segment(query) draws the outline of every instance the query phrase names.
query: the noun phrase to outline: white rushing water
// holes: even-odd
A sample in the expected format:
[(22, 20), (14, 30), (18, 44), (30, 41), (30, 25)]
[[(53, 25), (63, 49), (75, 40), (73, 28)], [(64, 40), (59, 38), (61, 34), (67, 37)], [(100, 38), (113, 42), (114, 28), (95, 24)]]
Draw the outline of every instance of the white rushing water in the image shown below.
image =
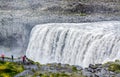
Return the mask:
[(115, 59), (120, 59), (120, 22), (118, 21), (105, 21), (103, 22), (82, 23), (54, 23), (38, 25), (34, 27), (31, 33), (30, 37), (30, 41), (26, 52), (26, 56), (32, 60), (42, 63), (51, 63), (55, 62), (59, 63), (75, 65), (79, 65), (85, 67), (89, 65), (89, 64), (102, 63), (108, 61), (117, 60)]

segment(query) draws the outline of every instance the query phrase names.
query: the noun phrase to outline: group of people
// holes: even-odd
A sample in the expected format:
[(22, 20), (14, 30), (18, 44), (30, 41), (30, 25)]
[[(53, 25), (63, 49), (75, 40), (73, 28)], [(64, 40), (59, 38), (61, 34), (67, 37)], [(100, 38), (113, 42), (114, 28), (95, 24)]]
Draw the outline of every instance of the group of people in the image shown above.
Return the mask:
[[(22, 62), (25, 63), (26, 59), (26, 56), (25, 55), (20, 58), (22, 58)], [(5, 55), (3, 53), (1, 56), (2, 61), (6, 60), (5, 59)], [(14, 56), (12, 54), (11, 57), (12, 62), (14, 62)]]

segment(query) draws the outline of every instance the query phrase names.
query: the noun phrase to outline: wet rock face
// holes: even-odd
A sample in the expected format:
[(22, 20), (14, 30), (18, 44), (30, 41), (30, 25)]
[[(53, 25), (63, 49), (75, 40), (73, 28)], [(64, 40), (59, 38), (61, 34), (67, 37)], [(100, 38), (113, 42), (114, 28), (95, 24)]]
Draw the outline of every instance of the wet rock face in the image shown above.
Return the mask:
[(17, 41), (17, 39), (13, 36), (9, 36), (6, 38), (1, 38), (0, 43), (0, 44), (5, 46), (8, 47), (13, 47), (11, 48), (16, 47), (18, 46)]
[[(0, 51), (3, 46), (5, 50), (3, 50), (1, 51), (10, 51), (11, 50), (12, 52), (14, 48), (15, 49), (16, 47), (16, 49), (20, 48), (21, 49), (17, 51), (22, 51), (23, 47), (25, 49), (26, 46), (27, 48), (27, 41), (29, 33), (29, 29), (26, 28), (26, 26), (24, 26), (24, 24), (15, 20), (13, 17), (9, 16), (9, 14), (7, 15), (2, 15), (1, 13), (0, 22)], [(8, 50), (5, 49), (10, 49)]]
[(119, 10), (116, 5), (118, 5), (116, 3), (118, 2), (114, 3), (116, 1), (113, 1), (113, 4), (109, 3), (109, 1), (106, 3), (102, 2), (98, 2), (97, 4), (97, 0), (95, 4), (93, 0), (93, 3), (92, 3), (88, 1), (89, 2), (86, 2), (82, 1), (84, 2), (80, 1), (71, 1), (65, 2), (67, 1), (61, 1), (60, 4), (56, 4), (52, 6), (47, 6), (47, 8), (46, 9), (50, 11), (61, 11), (59, 12), (63, 11), (61, 12), (74, 13), (85, 13), (89, 14), (94, 13), (111, 13), (120, 12), (120, 8)]
[[(96, 5), (98, 4), (94, 5), (96, 4), (91, 5), (89, 4), (85, 4), (80, 2), (76, 3), (78, 2), (67, 5), (67, 8), (64, 10), (67, 11), (74, 13), (85, 13), (89, 14), (94, 13), (106, 13), (113, 12), (113, 9), (105, 6), (103, 5)], [(68, 7), (69, 7), (69, 8), (68, 9)]]

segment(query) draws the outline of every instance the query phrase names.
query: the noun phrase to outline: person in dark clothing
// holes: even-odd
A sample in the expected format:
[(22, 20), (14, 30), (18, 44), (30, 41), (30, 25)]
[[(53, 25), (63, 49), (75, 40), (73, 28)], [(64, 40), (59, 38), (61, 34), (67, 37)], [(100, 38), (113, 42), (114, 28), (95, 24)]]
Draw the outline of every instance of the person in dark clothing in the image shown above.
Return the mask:
[(2, 61), (4, 61), (4, 54), (1, 55)]
[(14, 60), (14, 59), (13, 55), (11, 55), (12, 63)]
[(26, 59), (26, 58), (25, 54), (22, 58), (23, 63), (25, 63)]

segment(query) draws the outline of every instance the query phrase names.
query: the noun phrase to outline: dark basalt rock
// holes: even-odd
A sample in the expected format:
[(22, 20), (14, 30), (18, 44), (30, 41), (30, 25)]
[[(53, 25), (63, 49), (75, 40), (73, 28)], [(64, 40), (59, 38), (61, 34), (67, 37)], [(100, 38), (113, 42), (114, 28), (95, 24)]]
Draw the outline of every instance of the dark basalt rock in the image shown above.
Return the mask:
[(57, 12), (58, 11), (64, 13), (84, 13), (88, 14), (99, 13), (113, 13), (120, 12), (120, 10), (114, 7), (111, 7), (110, 4), (108, 6), (103, 3), (102, 5), (102, 3), (98, 4), (97, 2), (95, 3), (90, 3), (88, 2), (84, 3), (81, 1), (71, 1), (65, 2), (67, 1), (61, 1), (60, 4), (55, 4), (48, 6), (42, 10), (54, 12), (56, 11)]
[(111, 8), (112, 7), (108, 7), (105, 5), (94, 4), (90, 4), (79, 2), (73, 2), (75, 3), (68, 4), (65, 9), (65, 11), (71, 12), (76, 13), (74, 12), (79, 13), (85, 13), (89, 14), (94, 13), (109, 13), (118, 12), (119, 10)]
[(87, 76), (88, 77), (119, 77), (119, 74), (117, 74), (114, 72), (108, 70), (109, 65), (107, 65), (107, 64), (103, 66), (102, 64), (96, 64), (94, 65), (90, 64), (88, 68), (84, 68), (82, 71), (83, 75)]

